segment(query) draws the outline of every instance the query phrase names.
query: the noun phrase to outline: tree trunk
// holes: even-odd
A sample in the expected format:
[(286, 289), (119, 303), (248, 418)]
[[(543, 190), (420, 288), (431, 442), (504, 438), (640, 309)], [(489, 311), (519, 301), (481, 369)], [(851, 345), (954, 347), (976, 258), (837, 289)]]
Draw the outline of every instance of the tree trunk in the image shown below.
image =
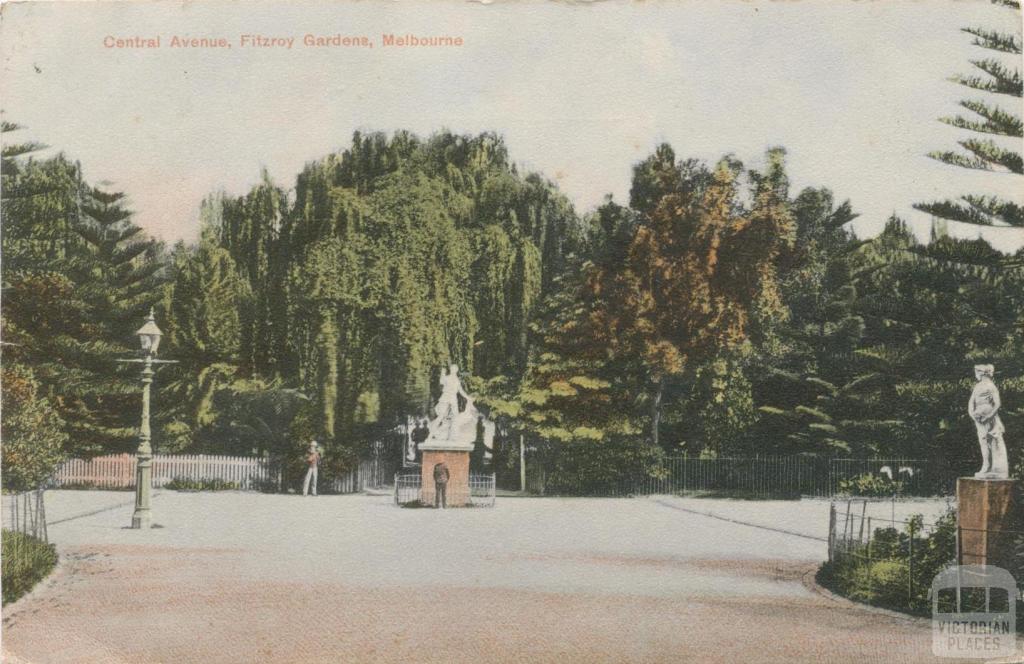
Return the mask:
[(526, 477), (525, 454), (525, 436), (521, 432), (520, 437), (520, 489), (524, 494), (526, 491)]
[(661, 406), (665, 383), (664, 377), (659, 379), (656, 390), (652, 400), (651, 425), (651, 440), (654, 446), (659, 446), (659, 431), (661, 412)]
[(327, 315), (322, 318), (319, 337), (322, 355), (321, 384), (322, 410), (324, 433), (332, 444), (335, 437), (335, 427), (338, 390), (338, 361), (337, 352), (338, 348), (337, 328), (333, 315)]

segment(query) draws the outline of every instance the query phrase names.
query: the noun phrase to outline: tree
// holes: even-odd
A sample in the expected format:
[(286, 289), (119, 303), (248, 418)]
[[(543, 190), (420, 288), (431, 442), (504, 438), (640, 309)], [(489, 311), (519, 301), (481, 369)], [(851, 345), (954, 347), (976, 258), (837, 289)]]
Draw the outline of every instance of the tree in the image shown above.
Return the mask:
[[(4, 275), (26, 271), (49, 270), (72, 254), (81, 245), (74, 228), (77, 213), (77, 193), (81, 186), (80, 168), (61, 155), (41, 161), (33, 158), (33, 154), (47, 146), (35, 142), (9, 143), (5, 141), (2, 148), (2, 210), (4, 222), (2, 245)], [(4, 138), (22, 128), (15, 124), (3, 121), (1, 128)]]
[(792, 202), (796, 233), (794, 248), (780, 267), (780, 289), (788, 317), (764, 336), (751, 365), (754, 397), (761, 417), (749, 436), (753, 450), (783, 453), (852, 454), (857, 444), (848, 437), (845, 423), (858, 415), (851, 410), (848, 398), (856, 378), (855, 352), (863, 339), (864, 321), (856, 309), (857, 289), (851, 266), (851, 256), (861, 245), (845, 227), (855, 216), (848, 201), (836, 206), (832, 193), (826, 189), (805, 189)]
[(187, 449), (195, 440), (195, 433), (214, 421), (213, 402), (217, 393), (241, 377), (240, 355), (242, 332), (242, 312), (247, 311), (247, 301), (250, 295), (247, 282), (241, 278), (228, 251), (216, 245), (215, 228), (206, 225), (202, 231), (199, 243), (196, 247), (176, 246), (171, 261), (174, 275), (165, 289), (161, 317), (165, 335), (165, 346), (172, 348), (177, 363), (161, 370), (162, 400), (169, 405), (158, 412), (157, 419), (161, 426), (160, 448), (165, 451)]
[[(134, 444), (138, 391), (136, 380), (113, 361), (132, 352), (133, 334), (146, 311), (159, 299), (162, 279), (161, 245), (144, 238), (123, 205), (123, 195), (92, 188), (83, 179), (80, 168), (62, 156), (40, 161), (27, 157), (37, 144), (5, 145), (3, 164), (4, 263), (3, 268), (4, 305), (3, 328), (11, 359), (31, 366), (35, 378), (64, 423), (69, 451), (83, 455), (128, 449)], [(15, 128), (7, 123), (5, 133)]]
[[(553, 467), (564, 490), (577, 490), (588, 482), (606, 485), (656, 470), (662, 451), (659, 430), (665, 400), (684, 399), (699, 382), (721, 395), (730, 353), (742, 353), (757, 322), (781, 313), (775, 266), (792, 243), (792, 219), (789, 213), (782, 150), (770, 151), (765, 175), (745, 171), (734, 159), (724, 158), (712, 172), (695, 160), (677, 162), (670, 146), (661, 146), (650, 158), (637, 165), (629, 210), (609, 199), (588, 219), (587, 254), (557, 282), (562, 286), (544, 299), (534, 330), (538, 341), (521, 384), (492, 381), (481, 386), (492, 415), (508, 422), (507, 428), (524, 433), (547, 459), (549, 484)], [(753, 416), (748, 390), (747, 404), (719, 399), (706, 418), (742, 429)], [(740, 203), (737, 179), (746, 172), (753, 184), (752, 204)], [(745, 379), (739, 375), (732, 384), (739, 387)]]
[(350, 148), (308, 164), (298, 176), (293, 199), (266, 178), (245, 197), (211, 196), (203, 207), (216, 229), (217, 245), (228, 251), (251, 294), (240, 314), (242, 374), (271, 382), (278, 379), (310, 395), (327, 438), (350, 441), (374, 433), (365, 427), (388, 428), (428, 409), (437, 369), (452, 361), (487, 378), (505, 376), (518, 383), (526, 370), (531, 335), (529, 329), (538, 305), (583, 243), (582, 229), (571, 205), (552, 183), (535, 174), (520, 175), (510, 162), (502, 139), (491, 132), (469, 137), (441, 131), (425, 140), (402, 130), (391, 135), (355, 133)]
[(62, 449), (67, 438), (62, 421), (50, 402), (39, 394), (40, 386), (29, 368), (6, 361), (2, 370), (2, 397), (4, 409), (2, 427), (3, 444), (2, 448), (3, 488), (9, 491), (23, 491), (38, 488), (52, 473), (63, 457)]
[[(970, 467), (976, 454), (975, 446), (965, 444), (972, 434), (972, 423), (964, 413), (963, 397), (970, 391), (972, 364), (993, 363), (999, 367), (1004, 398), (1008, 405), (1019, 402), (1019, 376), (1024, 369), (1024, 359), (1019, 341), (1024, 312), (1021, 306), (1021, 275), (1014, 269), (994, 276), (984, 268), (936, 259), (905, 250), (916, 242), (902, 223), (891, 222), (887, 232), (865, 247), (862, 253), (864, 276), (859, 279), (861, 296), (858, 306), (866, 322), (865, 342), (856, 354), (864, 360), (864, 374), (879, 376), (874, 386), (865, 383), (865, 409), (879, 414), (877, 420), (891, 420), (895, 425), (876, 433), (877, 440), (885, 441), (889, 454), (896, 450), (910, 457), (946, 459), (959, 471)], [(1001, 255), (983, 240), (938, 239), (931, 244), (927, 252), (973, 253), (991, 260)], [(1004, 410), (1009, 422), (1018, 416), (1011, 405)]]
[(754, 317), (781, 311), (775, 264), (781, 253), (792, 243), (793, 223), (785, 193), (784, 152), (778, 149), (768, 152), (768, 171), (763, 177), (755, 174), (752, 206), (745, 210), (737, 199), (737, 179), (743, 167), (729, 157), (720, 161), (708, 179), (704, 170), (686, 162), (672, 166), (672, 150), (663, 145), (654, 156), (659, 162), (657, 185), (664, 192), (651, 209), (652, 196), (638, 196), (638, 191), (651, 191), (650, 185), (634, 186), (633, 197), (649, 208), (635, 233), (623, 265), (598, 266), (588, 272), (584, 297), (594, 300), (589, 328), (612, 354), (638, 358), (650, 410), (650, 437), (658, 445), (662, 401), (668, 380), (689, 376), (727, 351), (744, 345)]
[[(952, 80), (983, 95), (961, 100), (960, 105), (970, 114), (940, 118), (942, 122), (959, 129), (980, 135), (957, 142), (966, 152), (948, 151), (934, 151), (929, 156), (944, 163), (965, 168), (1006, 174), (1010, 177), (1017, 177), (1024, 173), (1024, 164), (1019, 147), (1008, 148), (1005, 138), (1018, 139), (1024, 136), (1024, 128), (1019, 112), (1022, 84), (1020, 69), (1005, 64), (996, 55), (970, 61), (980, 74), (955, 76)], [(988, 195), (966, 194), (958, 199), (915, 204), (915, 208), (941, 219), (979, 226), (1004, 225), (1024, 227), (1024, 210), (1019, 203)], [(967, 27), (962, 31), (973, 36), (973, 44), (994, 54), (1015, 56), (1018, 63), (1022, 52), (1021, 36), (980, 27)], [(1020, 4), (1014, 0), (992, 0), (997, 3), (1020, 11)], [(1009, 110), (990, 98), (1011, 97), (1012, 105)]]
[(207, 199), (206, 211), (213, 227), (217, 229), (221, 246), (228, 250), (240, 275), (247, 280), (254, 297), (246, 301), (247, 307), (240, 313), (243, 329), (241, 344), (242, 361), (247, 371), (270, 377), (277, 376), (290, 360), (286, 352), (287, 325), (287, 295), (284, 291), (289, 259), (288, 244), (280, 242), (280, 235), (288, 209), (288, 194), (273, 182), (264, 169), (260, 183), (245, 196), (237, 198), (220, 196)]

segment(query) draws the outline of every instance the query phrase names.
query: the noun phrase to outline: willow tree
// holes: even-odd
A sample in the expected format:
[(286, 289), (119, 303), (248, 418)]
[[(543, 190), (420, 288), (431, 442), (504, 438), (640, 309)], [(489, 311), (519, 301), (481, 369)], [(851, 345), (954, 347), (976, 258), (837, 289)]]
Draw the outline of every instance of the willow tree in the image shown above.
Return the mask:
[[(290, 278), (291, 290), (294, 294), (290, 311), (293, 320), (293, 329), (303, 334), (297, 341), (300, 348), (300, 365), (307, 391), (317, 395), (322, 422), (322, 433), (330, 440), (335, 439), (339, 397), (343, 410), (354, 408), (353, 398), (367, 381), (363, 372), (358, 371), (359, 354), (351, 342), (365, 332), (365, 312), (379, 305), (379, 301), (366, 289), (359, 251), (335, 238), (327, 238), (310, 245), (301, 268), (294, 266)], [(339, 374), (339, 362), (346, 363), (344, 374)]]
[(172, 255), (172, 277), (166, 289), (160, 318), (166, 337), (165, 346), (172, 348), (177, 364), (164, 368), (161, 382), (164, 386), (162, 400), (170, 405), (160, 411), (158, 420), (162, 427), (161, 449), (184, 449), (193, 444), (196, 432), (214, 421), (213, 402), (217, 392), (241, 376), (242, 314), (251, 295), (248, 283), (239, 275), (230, 253), (217, 244), (215, 228), (208, 225), (203, 228), (198, 246), (177, 245)]
[(490, 133), (471, 136), (442, 131), (424, 139), (406, 131), (391, 133), (355, 133), (350, 147), (307, 164), (298, 176), (292, 199), (266, 178), (244, 197), (212, 197), (207, 206), (217, 218), (218, 241), (230, 254), (253, 296), (242, 312), (241, 356), (245, 373), (298, 386), (312, 397), (323, 426), (337, 437), (351, 437), (357, 425), (374, 422), (388, 427), (428, 408), (438, 368), (451, 361), (488, 378), (503, 376), (517, 383), (525, 372), (537, 306), (582, 246), (583, 233), (573, 207), (551, 182), (535, 174), (519, 175), (500, 136)]
[(264, 170), (260, 183), (244, 196), (236, 198), (225, 197), (215, 203), (220, 207), (218, 229), (221, 243), (230, 253), (240, 274), (246, 279), (255, 297), (250, 301), (248, 310), (243, 312), (242, 359), (248, 370), (264, 376), (274, 376), (280, 373), (282, 363), (286, 361), (287, 313), (284, 286), (291, 259), (287, 251), (287, 246), (279, 241), (280, 230), (288, 210), (288, 193), (276, 185)]
[[(353, 432), (359, 411), (373, 410), (370, 419), (392, 422), (411, 412), (423, 413), (428, 406), (435, 369), (452, 361), (471, 369), (476, 320), (468, 287), (471, 264), (470, 240), (458, 231), (445, 206), (451, 191), (444, 182), (419, 174), (400, 172), (375, 182), (373, 193), (358, 200), (359, 224), (345, 226), (339, 237), (329, 237), (310, 244), (301, 262), (293, 266), (288, 286), (293, 333), (291, 342), (298, 351), (303, 384), (318, 395), (325, 432), (330, 438)], [(351, 205), (351, 189), (334, 189), (331, 198), (338, 205)]]
[(456, 226), (445, 205), (450, 192), (445, 184), (421, 174), (400, 173), (388, 178), (370, 198), (366, 232), (376, 259), (369, 266), (370, 288), (382, 293), (382, 306), (376, 313), (373, 324), (387, 344), (381, 348), (380, 383), (382, 415), (396, 418), (410, 411), (421, 410), (429, 399), (433, 373), (438, 367), (452, 361), (465, 370), (472, 370), (472, 352), (477, 326), (469, 289), (471, 258), (469, 240)]

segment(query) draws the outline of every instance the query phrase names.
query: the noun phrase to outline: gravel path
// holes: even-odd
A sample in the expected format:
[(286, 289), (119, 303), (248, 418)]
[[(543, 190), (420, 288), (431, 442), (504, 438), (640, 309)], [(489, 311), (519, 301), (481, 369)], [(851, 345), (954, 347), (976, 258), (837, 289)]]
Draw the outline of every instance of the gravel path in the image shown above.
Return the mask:
[[(3, 647), (10, 659), (33, 664), (141, 663), (354, 662), (408, 663), (597, 662), (932, 662), (929, 627), (917, 621), (897, 618), (823, 596), (807, 586), (807, 579), (824, 555), (829, 503), (711, 500), (658, 497), (639, 499), (502, 498), (495, 508), (439, 511), (395, 508), (387, 497), (344, 496), (308, 497), (229, 493), (160, 493), (154, 498), (155, 530), (126, 530), (131, 512), (131, 493), (56, 491), (47, 497), (51, 540), (58, 542), (64, 560), (58, 571), (30, 595), (4, 611)], [(941, 504), (922, 503), (904, 512), (941, 513)]]

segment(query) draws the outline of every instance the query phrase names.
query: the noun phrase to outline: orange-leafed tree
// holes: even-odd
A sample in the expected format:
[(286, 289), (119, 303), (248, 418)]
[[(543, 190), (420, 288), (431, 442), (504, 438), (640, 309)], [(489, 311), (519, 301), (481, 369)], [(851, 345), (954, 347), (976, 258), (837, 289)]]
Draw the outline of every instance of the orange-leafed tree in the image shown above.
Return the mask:
[[(785, 315), (777, 284), (776, 265), (793, 243), (794, 223), (788, 207), (783, 149), (769, 150), (766, 173), (744, 172), (741, 164), (727, 156), (709, 173), (694, 166), (693, 162), (676, 163), (670, 147), (662, 146), (651, 159), (636, 168), (633, 199), (641, 218), (623, 261), (592, 266), (586, 273), (582, 292), (587, 318), (576, 333), (581, 347), (603, 347), (609, 360), (635, 359), (649, 403), (651, 443), (658, 444), (662, 402), (667, 380), (688, 374), (726, 352), (744, 346), (753, 330), (768, 318)], [(740, 200), (740, 180), (745, 174), (751, 182), (751, 200), (745, 204)]]

